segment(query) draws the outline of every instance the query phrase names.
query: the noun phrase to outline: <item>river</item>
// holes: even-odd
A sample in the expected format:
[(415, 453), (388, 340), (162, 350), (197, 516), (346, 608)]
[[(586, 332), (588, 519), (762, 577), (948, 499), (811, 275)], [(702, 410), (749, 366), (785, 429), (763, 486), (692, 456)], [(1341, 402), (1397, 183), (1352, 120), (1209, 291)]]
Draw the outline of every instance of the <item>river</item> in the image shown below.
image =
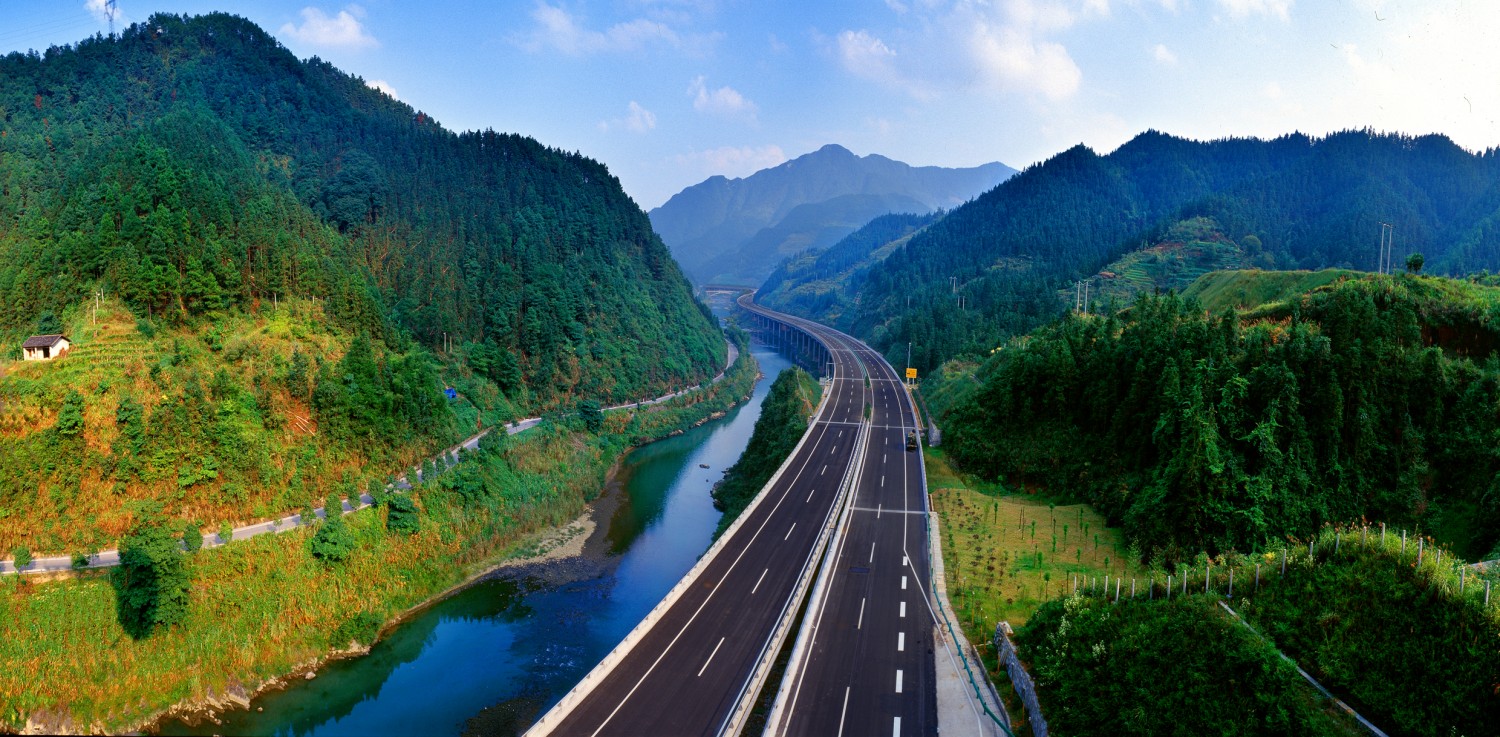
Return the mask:
[(711, 505), (710, 487), (745, 449), (771, 381), (789, 362), (774, 351), (757, 344), (752, 351), (767, 379), (757, 383), (751, 400), (720, 419), (628, 453), (617, 473), (617, 497), (601, 499), (600, 510), (613, 508), (597, 548), (579, 570), (487, 579), (432, 605), (391, 632), (364, 657), (330, 663), (313, 679), (256, 697), (249, 711), (231, 711), (221, 716), (222, 725), (171, 722), (159, 725), (159, 733), (312, 736), (510, 734), (517, 733), (564, 695), (636, 625), (707, 549), (721, 514)]

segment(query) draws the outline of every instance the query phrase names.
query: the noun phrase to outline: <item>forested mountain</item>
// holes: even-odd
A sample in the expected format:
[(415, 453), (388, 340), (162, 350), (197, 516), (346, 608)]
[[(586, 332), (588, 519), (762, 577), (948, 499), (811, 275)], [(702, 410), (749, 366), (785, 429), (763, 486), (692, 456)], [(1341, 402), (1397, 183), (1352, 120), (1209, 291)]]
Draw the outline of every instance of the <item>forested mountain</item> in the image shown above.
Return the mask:
[(221, 13), (191, 18), (162, 14), (110, 38), (99, 36), (41, 54), (11, 54), (0, 60), (0, 332), (12, 338), (32, 330), (39, 314), (73, 305), (97, 288), (118, 296), (139, 316), (182, 325), (223, 310), (256, 310), (270, 302), (298, 296), (321, 299), (342, 328), (397, 345), (410, 338), (434, 348), (448, 338), (473, 368), (523, 406), (546, 407), (581, 396), (622, 400), (710, 376), (723, 364), (724, 346), (712, 319), (693, 299), (680, 271), (642, 213), (603, 165), (520, 136), (484, 131), (458, 134), (317, 58), (302, 61), (249, 21)]
[(1500, 556), (1500, 460), (1493, 440), (1500, 431), (1500, 321), (1500, 288), (1436, 277), (1246, 272), (1214, 276), (1213, 294), (1280, 294), (1288, 281), (1325, 286), (1243, 311), (1206, 311), (1195, 299), (1144, 294), (1129, 310), (1105, 316), (1073, 315), (1000, 347), (971, 376), (963, 371), (931, 381), (949, 456), (977, 474), (1031, 484), (1088, 501), (1118, 524), (1143, 558), (1176, 563), (1198, 554), (1257, 551), (1289, 535), (1305, 538), (1324, 526), (1365, 519), (1421, 529), (1473, 560)]
[(697, 282), (760, 283), (780, 259), (800, 252), (829, 247), (877, 216), (894, 212), (925, 212), (956, 207), (1013, 174), (1014, 170), (997, 162), (971, 168), (915, 167), (877, 155), (857, 156), (839, 145), (831, 145), (739, 180), (716, 176), (682, 191), (649, 214), (653, 224), (688, 274)]
[(865, 274), (873, 265), (904, 245), (917, 232), (942, 216), (943, 210), (922, 215), (895, 213), (877, 217), (829, 248), (804, 252), (781, 262), (764, 282), (756, 296), (758, 302), (779, 310), (793, 312), (830, 325), (843, 324), (850, 313), (858, 307), (859, 295), (849, 290), (850, 285), (862, 282)]
[[(1212, 259), (1275, 268), (1376, 268), (1382, 222), (1394, 225), (1396, 261), (1412, 252), (1423, 252), (1430, 272), (1456, 273), (1500, 267), (1500, 159), (1493, 150), (1471, 155), (1441, 136), (1410, 137), (1351, 130), (1317, 139), (1296, 133), (1272, 140), (1240, 139), (1195, 142), (1155, 132), (1144, 133), (1106, 156), (1079, 145), (1025, 170), (926, 228), (872, 269), (852, 272), (840, 291), (860, 295), (859, 306), (840, 322), (881, 349), (902, 352), (911, 340), (914, 364), (926, 370), (959, 353), (983, 355), (1002, 341), (1052, 320), (1072, 301), (1072, 285), (1134, 250), (1171, 243), (1184, 221), (1193, 223), (1192, 230), (1215, 234), (1205, 242), (1240, 251)], [(794, 278), (780, 290), (795, 291), (807, 276)]]

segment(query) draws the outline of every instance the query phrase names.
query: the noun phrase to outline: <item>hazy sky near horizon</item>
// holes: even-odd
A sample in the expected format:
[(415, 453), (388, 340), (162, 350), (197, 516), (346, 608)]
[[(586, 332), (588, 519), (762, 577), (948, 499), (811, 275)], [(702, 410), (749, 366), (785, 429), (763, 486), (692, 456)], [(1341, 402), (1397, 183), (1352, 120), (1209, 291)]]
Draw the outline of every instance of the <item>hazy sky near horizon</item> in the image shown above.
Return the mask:
[[(798, 2), (755, 0), (363, 0), (357, 4), (300, 0), (117, 0), (117, 28), (161, 12), (196, 14), (223, 9), (257, 22), (300, 57), (320, 56), (457, 130), (490, 128), (520, 134), (603, 161), (646, 209), (710, 175), (744, 176), (831, 143), (920, 165), (971, 166), (997, 160), (1021, 169), (1080, 142), (1106, 153), (1147, 128), (1198, 139), (1366, 128), (1415, 134), (1442, 133), (1471, 151), (1500, 146), (1500, 3), (1489, 0), (816, 0)], [(65, 44), (108, 29), (103, 0), (0, 0), (0, 54)]]

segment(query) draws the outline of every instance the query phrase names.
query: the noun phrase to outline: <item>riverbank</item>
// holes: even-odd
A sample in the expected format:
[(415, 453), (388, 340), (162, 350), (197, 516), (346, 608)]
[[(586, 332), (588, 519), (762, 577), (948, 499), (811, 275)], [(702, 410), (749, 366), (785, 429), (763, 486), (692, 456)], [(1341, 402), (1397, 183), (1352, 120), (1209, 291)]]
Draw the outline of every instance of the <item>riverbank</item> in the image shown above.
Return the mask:
[(43, 585), (13, 576), (0, 580), (0, 729), (54, 732), (116, 732), (141, 730), (170, 715), (204, 714), (244, 705), (252, 695), (364, 650), (336, 640), (372, 622), (383, 630), (435, 600), (485, 577), (543, 530), (576, 522), (589, 502), (600, 497), (611, 468), (627, 450), (650, 438), (666, 436), (736, 404), (751, 392), (757, 372), (753, 361), (740, 360), (723, 382), (665, 404), (607, 414), (603, 433), (597, 435), (552, 422), (508, 441), (496, 463), (508, 482), (483, 504), (472, 503), (440, 482), (412, 492), (422, 510), (422, 528), (412, 537), (387, 534), (383, 511), (347, 517), (358, 548), (347, 562), (331, 567), (310, 557), (306, 532), (262, 536), (188, 556), (193, 581), (187, 622), (139, 641), (129, 639), (114, 620), (114, 592), (101, 575)]
[[(629, 450), (609, 474), (605, 491), (589, 505), (596, 530), (584, 542), (584, 553), (517, 566), (513, 557), (502, 568), (410, 614), (399, 627), (389, 627), (367, 655), (326, 665), (313, 681), (294, 680), (254, 701), (250, 710), (234, 710), (221, 715), (222, 725), (191, 727), (180, 721), (157, 726), (162, 735), (193, 735), (208, 729), (225, 734), (296, 734), (305, 737), (341, 737), (345, 735), (520, 735), (534, 719), (620, 641), (701, 556), (721, 515), (707, 492), (743, 452), (770, 388), (765, 381), (720, 421)], [(518, 541), (513, 555), (525, 558), (563, 538), (554, 530)], [(767, 374), (775, 375), (787, 362), (772, 352), (757, 350), (754, 356)], [(558, 528), (576, 527), (578, 516), (559, 520)]]

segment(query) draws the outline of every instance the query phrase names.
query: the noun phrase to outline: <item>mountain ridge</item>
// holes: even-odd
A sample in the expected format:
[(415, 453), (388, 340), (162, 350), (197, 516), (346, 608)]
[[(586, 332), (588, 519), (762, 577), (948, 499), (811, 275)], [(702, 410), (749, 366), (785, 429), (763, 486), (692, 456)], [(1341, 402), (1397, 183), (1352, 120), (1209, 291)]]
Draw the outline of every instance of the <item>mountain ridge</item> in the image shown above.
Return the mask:
[[(688, 275), (698, 283), (726, 280), (758, 284), (781, 258), (806, 249), (827, 247), (879, 215), (900, 211), (928, 212), (955, 207), (997, 184), (1016, 170), (997, 162), (957, 169), (932, 166), (914, 166), (877, 154), (859, 156), (839, 144), (828, 144), (812, 152), (741, 178), (712, 177), (685, 189), (649, 213), (651, 221)], [(804, 223), (795, 227), (785, 222), (796, 211)]]
[[(1181, 223), (1196, 222), (1242, 248), (1244, 257), (1262, 267), (1284, 269), (1375, 267), (1381, 222), (1395, 225), (1397, 262), (1412, 251), (1424, 251), (1429, 271), (1459, 273), (1500, 266), (1500, 158), (1494, 150), (1470, 154), (1440, 135), (1414, 136), (1347, 130), (1317, 138), (1295, 133), (1271, 139), (1244, 138), (1197, 141), (1146, 130), (1108, 155), (1079, 144), (1029, 168), (936, 221), (870, 269), (856, 269), (838, 292), (859, 295), (858, 309), (845, 311), (841, 325), (893, 356), (912, 343), (914, 364), (925, 372), (958, 355), (984, 355), (1005, 339), (1045, 324), (1072, 304), (1073, 285), (1142, 247), (1170, 242)], [(800, 281), (779, 288), (782, 293), (796, 292)]]

